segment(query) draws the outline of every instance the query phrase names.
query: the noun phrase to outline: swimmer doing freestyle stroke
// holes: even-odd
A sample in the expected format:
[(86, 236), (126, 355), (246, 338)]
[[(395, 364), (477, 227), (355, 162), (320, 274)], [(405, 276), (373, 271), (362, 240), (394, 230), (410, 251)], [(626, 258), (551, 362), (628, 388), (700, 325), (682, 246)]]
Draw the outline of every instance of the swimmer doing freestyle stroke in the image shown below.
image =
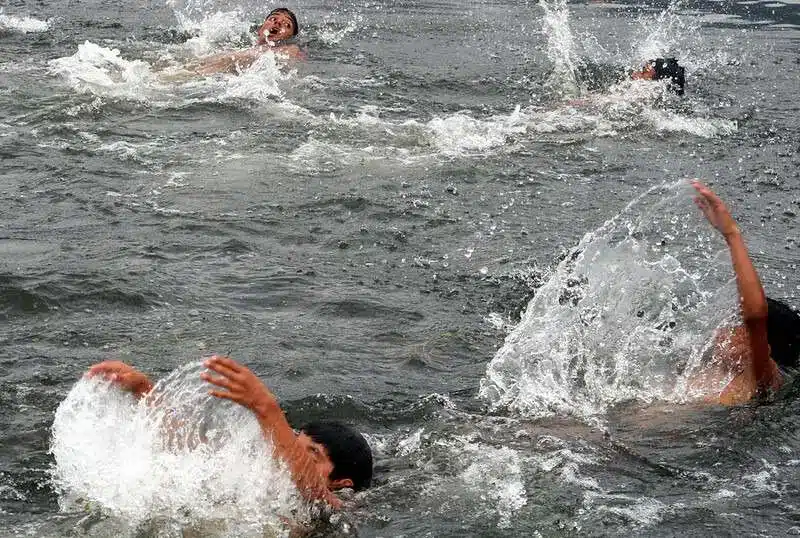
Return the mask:
[[(362, 435), (348, 426), (335, 421), (318, 421), (303, 425), (297, 434), (289, 424), (275, 396), (251, 370), (228, 357), (213, 356), (203, 362), (207, 370), (200, 374), (201, 379), (213, 386), (208, 393), (217, 398), (230, 400), (250, 410), (255, 416), (265, 437), (272, 441), (273, 457), (285, 462), (298, 491), (308, 500), (321, 500), (337, 510), (343, 502), (333, 493), (337, 490), (351, 488), (357, 491), (368, 488), (371, 482), (373, 461), (371, 449)], [(103, 377), (121, 389), (131, 393), (140, 399), (150, 394), (154, 386), (148, 376), (122, 361), (104, 361), (89, 368), (86, 377)]]
[[(736, 279), (743, 324), (719, 330), (715, 336), (711, 361), (701, 372), (690, 380), (690, 389), (714, 395), (705, 397), (705, 401), (731, 405), (744, 403), (756, 397), (772, 395), (781, 387), (784, 379), (782, 369), (797, 368), (800, 355), (800, 316), (784, 303), (766, 297), (761, 282), (750, 258), (740, 230), (725, 204), (713, 191), (698, 180), (691, 183), (697, 193), (695, 201), (707, 219), (723, 236), (728, 246)], [(725, 383), (718, 395), (716, 390)]]

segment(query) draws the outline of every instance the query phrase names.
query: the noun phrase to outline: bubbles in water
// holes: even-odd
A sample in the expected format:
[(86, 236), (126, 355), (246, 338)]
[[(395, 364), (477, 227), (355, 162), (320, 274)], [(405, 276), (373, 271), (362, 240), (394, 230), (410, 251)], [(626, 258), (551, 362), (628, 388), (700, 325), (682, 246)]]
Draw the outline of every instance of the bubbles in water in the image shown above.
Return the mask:
[(83, 379), (76, 384), (56, 411), (50, 450), (55, 460), (52, 476), (63, 509), (99, 511), (134, 526), (147, 522), (167, 521), (171, 525), (223, 529), (232, 535), (247, 535), (268, 528), (283, 528), (282, 517), (296, 518), (302, 506), (287, 470), (271, 456), (271, 448), (252, 413), (243, 408), (207, 395), (207, 385), (200, 380), (201, 363), (193, 363), (177, 370), (157, 384), (151, 396), (139, 402), (103, 381)]
[(655, 399), (680, 400), (689, 397), (678, 380), (699, 361), (716, 328), (735, 313), (736, 296), (727, 252), (714, 230), (704, 222), (691, 201), (687, 184), (653, 187), (597, 230), (587, 234), (556, 268), (551, 278), (534, 296), (520, 322), (490, 363), (479, 392), (494, 408), (503, 407), (534, 417), (559, 414), (590, 418), (603, 414), (609, 405), (628, 400), (651, 401)]

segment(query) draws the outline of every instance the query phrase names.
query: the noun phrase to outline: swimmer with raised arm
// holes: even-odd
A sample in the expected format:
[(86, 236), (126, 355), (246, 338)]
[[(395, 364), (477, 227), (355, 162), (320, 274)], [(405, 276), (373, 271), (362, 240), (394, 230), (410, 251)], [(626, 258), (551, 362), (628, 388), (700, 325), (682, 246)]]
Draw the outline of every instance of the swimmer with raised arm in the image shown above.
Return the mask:
[[(201, 378), (212, 386), (208, 393), (215, 397), (232, 401), (250, 410), (256, 417), (264, 435), (272, 441), (273, 457), (281, 459), (288, 467), (298, 491), (308, 500), (320, 500), (335, 508), (341, 508), (342, 502), (333, 492), (347, 487), (358, 491), (369, 487), (372, 475), (372, 456), (371, 449), (362, 435), (348, 426), (338, 422), (322, 421), (305, 424), (297, 434), (288, 423), (275, 396), (250, 369), (227, 357), (214, 356), (203, 362), (208, 371), (201, 373)], [(105, 361), (90, 367), (87, 377), (101, 376), (140, 399), (147, 396), (154, 387), (148, 376), (125, 363), (118, 361)]]
[(299, 25), (295, 14), (287, 8), (277, 8), (270, 12), (256, 32), (257, 38), (255, 46), (241, 51), (231, 51), (218, 54), (200, 60), (200, 66), (195, 69), (197, 73), (205, 75), (222, 72), (237, 73), (253, 64), (264, 52), (269, 51), (294, 59), (304, 59), (304, 54), (298, 45), (290, 41), (299, 33)]
[(711, 364), (690, 385), (700, 390), (719, 385), (721, 380), (731, 379), (718, 395), (707, 399), (727, 405), (741, 404), (759, 396), (772, 394), (781, 387), (783, 380), (782, 368), (793, 368), (797, 366), (800, 353), (800, 316), (784, 304), (766, 297), (759, 278), (750, 258), (740, 231), (726, 206), (718, 196), (706, 186), (698, 181), (692, 183), (698, 194), (695, 200), (709, 222), (723, 235), (730, 251), (738, 289), (743, 325), (720, 331), (716, 337)]

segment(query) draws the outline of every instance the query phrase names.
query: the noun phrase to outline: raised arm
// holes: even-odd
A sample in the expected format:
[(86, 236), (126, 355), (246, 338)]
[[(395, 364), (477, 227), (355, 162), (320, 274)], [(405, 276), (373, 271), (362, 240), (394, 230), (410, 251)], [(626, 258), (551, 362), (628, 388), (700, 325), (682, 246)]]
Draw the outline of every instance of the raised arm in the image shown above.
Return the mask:
[(213, 356), (203, 364), (218, 377), (205, 372), (200, 375), (202, 379), (220, 388), (208, 391), (213, 396), (233, 401), (249, 409), (255, 414), (265, 436), (272, 440), (275, 456), (281, 458), (289, 468), (294, 482), (303, 496), (309, 499), (322, 499), (334, 508), (339, 508), (342, 502), (328, 489), (328, 477), (321, 475), (316, 466), (313, 456), (297, 441), (297, 437), (285, 417), (276, 398), (254, 373), (246, 367), (227, 357)]
[(778, 374), (777, 367), (770, 357), (767, 335), (767, 322), (768, 308), (761, 282), (753, 265), (738, 227), (728, 209), (719, 197), (706, 186), (698, 181), (691, 183), (699, 195), (694, 199), (708, 220), (724, 237), (729, 249), (736, 278), (739, 293), (742, 316), (748, 331), (755, 379), (760, 391), (773, 387)]

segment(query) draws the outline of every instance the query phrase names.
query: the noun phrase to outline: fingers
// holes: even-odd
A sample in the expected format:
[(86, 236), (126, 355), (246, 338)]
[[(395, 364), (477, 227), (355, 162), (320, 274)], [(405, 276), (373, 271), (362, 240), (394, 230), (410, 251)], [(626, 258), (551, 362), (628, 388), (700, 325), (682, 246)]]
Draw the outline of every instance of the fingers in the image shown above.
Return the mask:
[(225, 357), (213, 356), (204, 362), (205, 367), (219, 374), (232, 379), (237, 378), (242, 373), (243, 367), (231, 359)]
[(232, 392), (213, 390), (208, 390), (208, 394), (214, 397), (222, 399), (226, 399), (231, 400), (238, 403), (238, 398)]
[(229, 391), (233, 391), (233, 384), (228, 378), (224, 377), (218, 377), (212, 376), (205, 372), (200, 374), (201, 379), (209, 383), (226, 389)]
[(700, 196), (708, 202), (711, 206), (715, 206), (723, 204), (722, 200), (709, 188), (698, 180), (692, 181), (692, 185), (696, 190)]
[(91, 366), (87, 372), (87, 377), (93, 377), (97, 375), (102, 375), (107, 376), (111, 374), (134, 369), (132, 367), (120, 361), (104, 361), (102, 362)]

